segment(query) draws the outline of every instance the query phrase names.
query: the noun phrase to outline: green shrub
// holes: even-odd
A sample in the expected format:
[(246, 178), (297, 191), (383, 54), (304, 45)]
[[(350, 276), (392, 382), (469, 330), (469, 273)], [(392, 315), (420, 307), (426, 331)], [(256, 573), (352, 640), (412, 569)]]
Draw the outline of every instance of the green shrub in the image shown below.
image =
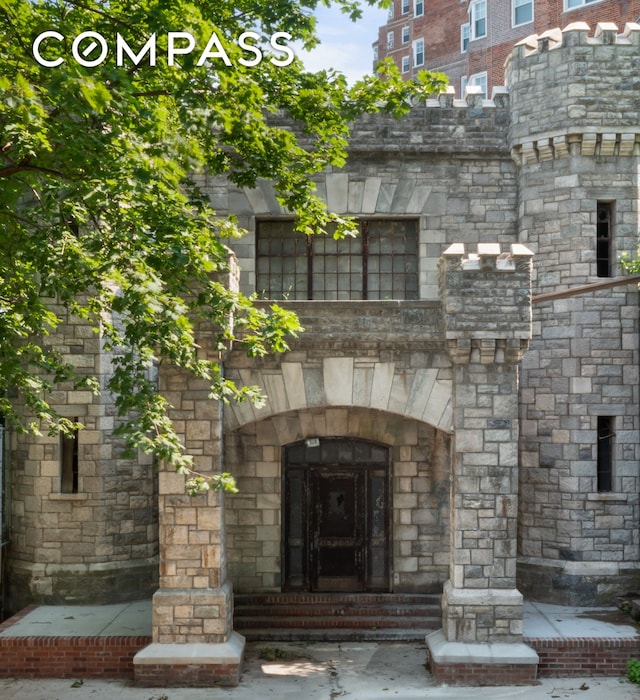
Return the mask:
[(627, 664), (627, 676), (628, 680), (632, 682), (640, 685), (640, 660), (636, 659), (630, 659)]

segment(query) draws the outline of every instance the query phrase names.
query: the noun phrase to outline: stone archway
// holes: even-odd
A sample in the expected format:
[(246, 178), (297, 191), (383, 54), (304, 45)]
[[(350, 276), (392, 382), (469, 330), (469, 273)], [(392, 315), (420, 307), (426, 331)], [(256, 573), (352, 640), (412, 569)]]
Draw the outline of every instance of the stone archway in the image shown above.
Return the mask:
[(388, 448), (390, 461), (390, 498), (389, 588), (397, 592), (439, 592), (448, 576), (449, 546), (448, 528), (450, 435), (428, 424), (387, 412), (353, 407), (318, 407), (275, 415), (225, 433), (225, 465), (236, 477), (240, 493), (225, 498), (225, 522), (229, 576), (236, 593), (279, 592), (285, 587), (283, 540), (283, 500), (285, 484), (283, 465), (283, 450), (287, 446), (309, 439), (339, 438), (365, 441)]

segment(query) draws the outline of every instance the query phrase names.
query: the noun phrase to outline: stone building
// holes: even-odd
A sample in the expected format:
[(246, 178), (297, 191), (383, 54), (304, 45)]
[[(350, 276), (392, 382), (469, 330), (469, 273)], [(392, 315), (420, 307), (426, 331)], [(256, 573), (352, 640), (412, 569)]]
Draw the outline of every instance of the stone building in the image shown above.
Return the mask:
[[(611, 603), (617, 594), (640, 586), (639, 476), (638, 285), (621, 284), (618, 255), (637, 251), (638, 238), (640, 25), (574, 24), (516, 44), (507, 66), (507, 84), (486, 101), (475, 87), (459, 100), (452, 91), (414, 107), (401, 121), (375, 114), (354, 124), (347, 165), (316, 177), (318, 189), (332, 210), (358, 218), (361, 236), (337, 242), (328, 237), (296, 238), (291, 217), (279, 206), (269, 182), (245, 191), (213, 177), (201, 179), (218, 213), (234, 213), (250, 234), (233, 244), (241, 289), (294, 308), (306, 330), (287, 354), (252, 361), (233, 348), (224, 360), (225, 373), (237, 381), (261, 385), (269, 397), (263, 408), (208, 402), (206, 387), (178, 372), (162, 371), (158, 380), (200, 471), (230, 470), (238, 480), (238, 495), (187, 497), (182, 476), (161, 470), (157, 486), (146, 466), (121, 461), (111, 438), (113, 411), (101, 399), (68, 392), (55, 397), (70, 415), (89, 422), (72, 447), (49, 440), (11, 436), (5, 468), (10, 519), (6, 605), (13, 611), (28, 603), (102, 602), (154, 595), (153, 644), (135, 657), (137, 682), (237, 683), (244, 642), (233, 630), (233, 594), (442, 593), (442, 631), (428, 637), (433, 669), (441, 680), (464, 682), (489, 668), (493, 682), (534, 682), (537, 657), (523, 642), (522, 598), (567, 604)], [(81, 325), (70, 322), (56, 341), (77, 362), (108, 373), (108, 359)], [(500, 652), (481, 665), (450, 654), (458, 641), (471, 653), (496, 645)]]

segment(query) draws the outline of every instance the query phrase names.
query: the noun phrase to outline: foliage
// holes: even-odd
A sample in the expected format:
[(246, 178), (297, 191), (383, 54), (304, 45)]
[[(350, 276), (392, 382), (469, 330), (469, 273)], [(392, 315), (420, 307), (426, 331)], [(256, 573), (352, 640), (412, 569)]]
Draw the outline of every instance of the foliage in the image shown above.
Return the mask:
[[(307, 176), (328, 166), (344, 164), (350, 122), (365, 111), (387, 110), (397, 115), (407, 110), (411, 97), (423, 97), (444, 85), (444, 76), (426, 73), (415, 83), (406, 83), (390, 65), (380, 66), (385, 80), (369, 78), (350, 88), (342, 75), (330, 70), (310, 74), (297, 60), (284, 68), (271, 61), (267, 50), (257, 66), (244, 66), (237, 38), (248, 29), (258, 33), (266, 45), (274, 32), (286, 32), (309, 48), (316, 43), (313, 11), (319, 0), (171, 0), (0, 0), (0, 412), (20, 430), (65, 432), (77, 427), (56, 412), (51, 393), (60, 386), (112, 392), (122, 421), (121, 432), (130, 451), (141, 449), (189, 474), (192, 463), (169, 418), (167, 401), (157, 392), (153, 371), (156, 362), (170, 362), (210, 382), (212, 398), (224, 401), (261, 400), (258, 387), (237, 386), (224, 377), (218, 364), (199, 358), (195, 330), (201, 322), (217, 329), (220, 350), (240, 341), (252, 356), (284, 351), (300, 329), (296, 316), (276, 305), (266, 312), (220, 282), (229, 266), (225, 239), (243, 233), (233, 218), (219, 218), (192, 177), (198, 173), (222, 174), (238, 185), (252, 187), (258, 178), (273, 180), (282, 204), (297, 215), (301, 232), (323, 232), (332, 220), (342, 233), (351, 224), (327, 213)], [(101, 387), (97, 378), (66, 361), (46, 340), (69, 318), (85, 319), (114, 357), (109, 384)], [(198, 66), (199, 51), (178, 55), (174, 66), (167, 60), (168, 32), (189, 32), (200, 50), (215, 33), (231, 64), (214, 57)], [(72, 59), (73, 39), (88, 30), (100, 33), (112, 51), (103, 63), (89, 68)], [(125, 57), (120, 67), (113, 55), (119, 33), (137, 53), (151, 35), (157, 38), (157, 59)], [(233, 479), (192, 474), (189, 489), (233, 488)], [(34, 60), (33, 41), (41, 32), (55, 30), (65, 38), (43, 41), (39, 49), (44, 60), (65, 59), (59, 66), (47, 67)], [(298, 130), (276, 125), (272, 117), (284, 111), (298, 123)], [(351, 0), (336, 0), (346, 14), (357, 19), (359, 6)]]
[(640, 274), (640, 249), (638, 250), (639, 254), (635, 257), (632, 258), (630, 254), (626, 251), (621, 254), (619, 258), (619, 262), (621, 267), (623, 271), (629, 274)]
[(640, 685), (640, 660), (636, 659), (630, 659), (627, 663), (627, 676), (628, 680), (632, 682)]

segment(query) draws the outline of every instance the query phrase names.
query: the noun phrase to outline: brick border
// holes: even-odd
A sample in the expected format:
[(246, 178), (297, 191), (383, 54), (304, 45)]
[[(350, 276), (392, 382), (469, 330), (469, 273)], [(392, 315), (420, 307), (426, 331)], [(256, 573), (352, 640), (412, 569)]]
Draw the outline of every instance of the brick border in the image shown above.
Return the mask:
[(107, 678), (134, 680), (133, 656), (152, 641), (150, 636), (76, 637), (31, 636), (29, 637), (0, 637), (0, 678), (19, 678), (23, 679), (38, 678)]
[(542, 639), (528, 638), (523, 641), (533, 648), (539, 655), (538, 677), (592, 676), (597, 675), (614, 676), (626, 674), (628, 660), (632, 658), (640, 658), (640, 638), (588, 638), (554, 638)]
[(233, 687), (239, 684), (241, 672), (240, 664), (206, 665), (174, 664), (170, 665), (157, 664), (153, 665), (136, 666), (135, 673), (135, 687), (154, 688), (199, 687)]
[[(83, 637), (32, 637), (0, 637), (0, 678), (95, 678), (134, 679), (133, 656), (152, 642), (149, 636)], [(625, 676), (628, 659), (640, 657), (640, 637), (634, 638), (553, 638), (547, 639), (525, 638), (524, 642), (539, 654), (537, 677), (606, 676)], [(477, 685), (530, 684), (529, 671), (515, 666), (456, 665), (441, 664), (431, 670), (438, 681), (454, 685)], [(181, 680), (182, 670), (176, 667), (172, 672), (174, 682)], [(15, 616), (0, 626), (1, 632), (17, 621)], [(222, 679), (218, 677), (216, 681), (220, 685)]]
[(432, 660), (430, 664), (430, 671), (438, 685), (459, 686), (519, 686), (536, 685), (536, 666), (529, 664), (493, 664), (471, 663), (436, 663)]

